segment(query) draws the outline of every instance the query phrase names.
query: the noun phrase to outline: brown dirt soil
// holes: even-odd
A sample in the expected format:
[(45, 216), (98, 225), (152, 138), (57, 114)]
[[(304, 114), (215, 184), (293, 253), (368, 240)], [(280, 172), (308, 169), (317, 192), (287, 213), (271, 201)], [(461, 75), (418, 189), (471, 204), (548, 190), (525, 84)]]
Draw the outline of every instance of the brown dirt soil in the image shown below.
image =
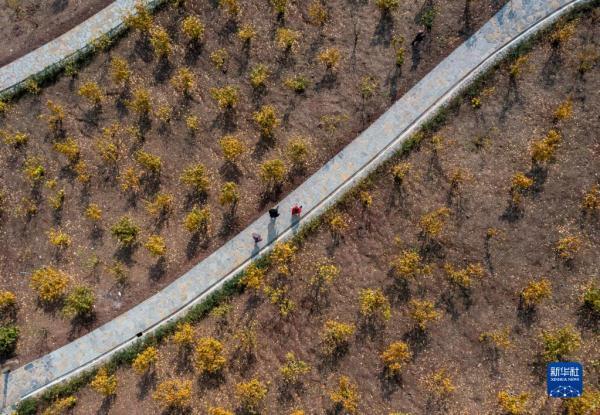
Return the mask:
[[(219, 246), (269, 207), (261, 195), (263, 187), (258, 176), (258, 163), (277, 157), (285, 158), (284, 149), (291, 136), (305, 136), (315, 149), (305, 171), (291, 173), (275, 200), (294, 188), (352, 139), (462, 41), (468, 33), (483, 24), (504, 3), (493, 0), (470, 1), (470, 13), (465, 24), (464, 2), (439, 2), (432, 32), (411, 52), (410, 43), (420, 26), (415, 22), (424, 9), (422, 2), (405, 3), (390, 19), (384, 18), (373, 4), (328, 1), (331, 19), (321, 30), (307, 23), (305, 4), (292, 3), (284, 24), (304, 33), (296, 53), (286, 59), (273, 43), (274, 31), (280, 23), (263, 0), (245, 1), (241, 23), (253, 22), (258, 33), (250, 48), (244, 51), (227, 17), (211, 2), (194, 3), (186, 9), (167, 8), (157, 14), (156, 22), (168, 29), (176, 45), (168, 63), (159, 63), (142, 34), (133, 33), (123, 38), (106, 53), (94, 57), (75, 79), (64, 76), (35, 96), (22, 96), (0, 123), (1, 130), (27, 132), (32, 139), (21, 150), (5, 145), (0, 156), (0, 184), (8, 198), (1, 224), (0, 271), (1, 288), (17, 292), (19, 309), (17, 323), (22, 327), (16, 363), (24, 363), (49, 352), (118, 315), (164, 287)], [(133, 84), (149, 88), (155, 109), (162, 103), (173, 107), (173, 120), (166, 126), (153, 116), (145, 123), (142, 141), (122, 133), (117, 171), (136, 165), (132, 154), (140, 148), (161, 157), (163, 166), (158, 183), (148, 183), (136, 197), (121, 192), (116, 173), (106, 170), (97, 149), (102, 129), (118, 122), (124, 127), (138, 125), (138, 118), (122, 103), (130, 96), (111, 82), (110, 57), (124, 56), (133, 70)], [(51, 264), (70, 274), (74, 284), (87, 284), (96, 292), (95, 320), (85, 324), (72, 324), (58, 312), (41, 308), (29, 286), (31, 271)], [(81, 159), (87, 163), (93, 179), (87, 187), (79, 183), (64, 157), (53, 150), (54, 137), (40, 115), (47, 114), (46, 103), (49, 99), (65, 106), (67, 115), (63, 125), (67, 136), (74, 137), (81, 149)], [(184, 167), (199, 162), (205, 165), (212, 179), (207, 201), (191, 198), (178, 180)], [(213, 221), (211, 236), (205, 240), (192, 239), (181, 223), (194, 202), (204, 203), (211, 208)], [(131, 256), (123, 255), (110, 233), (111, 225), (127, 214), (141, 227), (140, 243)], [(251, 115), (263, 104), (274, 104), (282, 121), (271, 144), (262, 142)], [(236, 133), (249, 149), (237, 170), (226, 169), (218, 141), (224, 133)], [(182, 65), (188, 65), (198, 77), (198, 87), (191, 100), (182, 101), (169, 84), (169, 77)], [(226, 120), (209, 94), (211, 88), (231, 84), (240, 87), (240, 101), (230, 120)], [(201, 51), (190, 51), (178, 25), (187, 14), (195, 14), (207, 25)], [(222, 183), (232, 180), (238, 183), (241, 196), (234, 226), (225, 225), (226, 209), (217, 202)], [(57, 179), (53, 190), (43, 184), (34, 190), (22, 174), (26, 158), (34, 156), (42, 157), (47, 179)], [(144, 201), (151, 199), (158, 191), (174, 195), (174, 211), (166, 221), (158, 221), (146, 214)], [(80, 85), (92, 79), (107, 90), (108, 99), (97, 112), (77, 92)], [(327, 76), (315, 57), (322, 47), (339, 47), (343, 59), (336, 76)], [(265, 92), (256, 95), (248, 82), (249, 69), (261, 62), (273, 71)], [(168, 249), (166, 265), (153, 259), (142, 245), (152, 232), (164, 236)], [(46, 234), (58, 226), (72, 238), (72, 245), (59, 256)], [(281, 85), (289, 74), (301, 74), (311, 81), (306, 93), (298, 95)], [(401, 69), (395, 66), (395, 52), (389, 40), (393, 32), (406, 38), (406, 61)], [(364, 102), (357, 86), (366, 75), (372, 75), (379, 85), (372, 98)], [(102, 225), (96, 231), (83, 214), (89, 203), (97, 203), (103, 211)], [(226, 72), (216, 69), (209, 59), (211, 52), (225, 47), (231, 56)], [(126, 285), (117, 284), (108, 269), (116, 259), (124, 261), (129, 279)], [(32, 199), (38, 204), (38, 213), (28, 220), (22, 213), (22, 200)], [(61, 189), (66, 190), (62, 210), (54, 212), (47, 202)], [(192, 137), (184, 125), (186, 115), (197, 115), (201, 129)], [(335, 131), (325, 129), (320, 117), (331, 114), (341, 119)]]
[[(236, 409), (235, 383), (256, 377), (270, 385), (262, 413), (285, 414), (298, 407), (310, 414), (334, 413), (328, 394), (342, 374), (356, 382), (360, 396), (358, 414), (386, 415), (395, 410), (413, 414), (500, 414), (496, 396), (500, 390), (530, 393), (526, 413), (562, 414), (560, 399), (546, 399), (544, 367), (540, 362), (540, 331), (572, 325), (582, 338), (581, 347), (567, 358), (582, 362), (586, 370), (585, 387), (588, 391), (600, 387), (597, 362), (600, 357), (598, 321), (581, 312), (582, 291), (589, 282), (597, 278), (600, 265), (600, 216), (582, 215), (582, 195), (600, 180), (600, 146), (599, 135), (600, 76), (597, 63), (585, 75), (578, 72), (581, 56), (590, 51), (598, 52), (600, 30), (597, 11), (580, 18), (576, 35), (559, 49), (542, 40), (529, 54), (521, 76), (511, 79), (508, 64), (501, 65), (484, 83), (481, 108), (474, 109), (469, 99), (462, 100), (436, 134), (444, 139), (436, 152), (429, 135), (416, 150), (393, 161), (408, 161), (413, 167), (399, 193), (385, 165), (366, 186), (374, 201), (366, 212), (357, 197), (350, 197), (341, 208), (350, 226), (337, 246), (325, 224), (303, 241), (292, 267), (292, 276), (282, 280), (297, 308), (284, 320), (262, 294), (244, 293), (231, 299), (232, 310), (222, 325), (212, 315), (195, 326), (196, 336), (215, 336), (223, 341), (231, 359), (220, 379), (199, 379), (189, 362), (181, 361), (173, 342), (161, 346), (154, 382), (143, 384), (130, 368), (120, 368), (116, 373), (119, 384), (116, 398), (108, 403), (88, 387), (77, 395), (76, 414), (105, 413), (160, 413), (158, 406), (150, 397), (156, 383), (178, 377), (193, 380), (192, 413), (205, 413), (208, 406), (223, 406), (231, 410)], [(319, 358), (319, 331), (328, 318), (356, 324), (359, 329), (350, 342), (349, 350), (332, 364)], [(361, 327), (357, 296), (362, 288), (382, 288), (392, 304), (392, 316), (385, 327), (374, 331)], [(395, 282), (389, 263), (402, 249), (416, 248), (434, 268), (433, 274), (402, 285)], [(312, 307), (309, 283), (317, 259), (327, 258), (341, 268), (341, 274), (331, 288), (327, 305)], [(406, 340), (414, 353), (398, 382), (383, 378), (380, 354), (391, 341)], [(300, 388), (281, 394), (279, 368), (289, 350), (313, 367)], [(528, 146), (552, 128), (558, 129), (563, 137), (554, 161), (533, 170)], [(418, 224), (420, 216), (445, 205), (452, 213), (435, 249), (419, 235)], [(433, 301), (442, 316), (426, 333), (416, 332), (407, 312), (409, 300), (423, 298)], [(486, 275), (464, 292), (447, 281), (442, 267), (447, 262), (463, 268), (468, 263), (482, 263)], [(551, 280), (553, 294), (532, 312), (521, 311), (518, 295), (530, 280), (542, 277)], [(533, 191), (525, 195), (520, 215), (506, 215), (511, 177), (520, 170), (534, 179)], [(447, 400), (437, 400), (425, 389), (422, 378), (444, 367), (457, 388)], [(235, 333), (255, 323), (258, 343), (253, 361), (244, 363), (235, 352)], [(481, 332), (508, 328), (513, 347), (496, 355), (478, 341)], [(555, 242), (566, 234), (577, 235), (584, 243), (572, 262), (566, 263), (556, 257)], [(554, 109), (569, 97), (573, 100), (573, 118), (553, 123)], [(459, 167), (472, 177), (456, 191), (451, 190), (450, 178)], [(498, 237), (486, 238), (488, 228), (499, 229)], [(283, 282), (270, 270), (268, 283)]]
[(4, 46), (0, 51), (0, 67), (7, 64), (68, 31), (110, 4), (113, 0), (4, 0), (0, 10), (0, 36), (4, 41)]

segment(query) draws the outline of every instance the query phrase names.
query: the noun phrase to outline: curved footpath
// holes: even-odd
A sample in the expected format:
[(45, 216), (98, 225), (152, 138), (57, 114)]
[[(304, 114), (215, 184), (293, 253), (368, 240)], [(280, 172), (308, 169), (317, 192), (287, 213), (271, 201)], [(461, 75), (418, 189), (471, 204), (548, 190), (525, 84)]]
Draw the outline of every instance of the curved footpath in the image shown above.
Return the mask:
[(139, 3), (151, 9), (164, 2), (164, 0), (117, 0), (108, 6), (67, 32), (33, 51), (0, 68), (0, 98), (11, 95), (19, 90), (24, 83), (31, 77), (42, 77), (47, 73), (60, 69), (68, 62), (77, 60), (80, 56), (92, 50), (94, 41), (104, 35), (115, 36), (125, 29), (124, 20), (126, 16), (135, 13), (135, 5)]
[[(274, 224), (265, 214), (215, 252), (160, 292), (101, 327), (49, 354), (11, 372), (4, 373), (0, 380), (0, 389), (3, 411), (7, 411), (19, 401), (105, 361), (115, 352), (135, 342), (139, 333), (147, 334), (163, 324), (184, 315), (189, 308), (201, 301), (252, 262), (253, 258), (267, 252), (273, 243), (293, 236), (300, 226), (320, 214), (349, 189), (397, 151), (405, 140), (479, 75), (496, 63), (512, 48), (578, 5), (583, 5), (591, 0), (511, 0), (476, 33), (443, 61), (358, 137), (288, 196), (279, 203), (282, 214)], [(300, 220), (294, 221), (290, 213), (291, 205), (302, 203), (304, 214)], [(251, 235), (254, 231), (266, 236), (264, 242), (255, 247)]]

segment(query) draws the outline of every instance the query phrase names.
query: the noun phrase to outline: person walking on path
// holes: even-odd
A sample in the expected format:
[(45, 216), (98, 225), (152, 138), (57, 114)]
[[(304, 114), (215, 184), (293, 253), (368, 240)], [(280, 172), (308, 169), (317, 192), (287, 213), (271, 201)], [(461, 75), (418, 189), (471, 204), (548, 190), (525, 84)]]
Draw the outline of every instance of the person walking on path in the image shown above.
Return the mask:
[(262, 241), (262, 237), (257, 233), (252, 233), (252, 237), (255, 243), (256, 244), (257, 244)]
[(297, 205), (297, 204), (292, 207), (291, 212), (292, 216), (293, 216), (297, 217), (301, 215), (302, 209), (302, 205)]
[(281, 215), (279, 213), (278, 210), (278, 206), (275, 207), (270, 209), (269, 210), (269, 215), (271, 219), (272, 220), (274, 220)]
[(416, 47), (424, 40), (426, 36), (427, 30), (424, 26), (422, 29), (418, 31), (415, 37), (411, 43), (412, 48), (413, 47)]

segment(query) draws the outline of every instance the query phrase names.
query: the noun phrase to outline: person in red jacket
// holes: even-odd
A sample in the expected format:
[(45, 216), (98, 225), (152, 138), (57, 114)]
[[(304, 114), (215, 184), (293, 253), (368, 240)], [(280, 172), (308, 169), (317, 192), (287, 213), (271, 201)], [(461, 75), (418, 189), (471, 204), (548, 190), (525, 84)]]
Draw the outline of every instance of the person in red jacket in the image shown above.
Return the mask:
[(300, 215), (302, 211), (302, 205), (297, 205), (297, 204), (292, 207), (291, 212), (292, 216), (300, 216)]

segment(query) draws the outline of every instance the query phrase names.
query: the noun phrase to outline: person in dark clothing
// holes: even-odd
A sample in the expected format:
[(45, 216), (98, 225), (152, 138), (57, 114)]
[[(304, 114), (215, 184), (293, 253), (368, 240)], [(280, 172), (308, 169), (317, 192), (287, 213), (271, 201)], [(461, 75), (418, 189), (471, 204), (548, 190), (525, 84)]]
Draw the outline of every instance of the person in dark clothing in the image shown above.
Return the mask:
[(274, 208), (269, 209), (269, 214), (270, 218), (274, 220), (275, 219), (280, 216), (279, 212), (278, 211), (278, 207), (274, 207)]
[(255, 243), (256, 244), (257, 244), (262, 241), (262, 237), (257, 233), (252, 233), (252, 237)]
[(426, 34), (425, 30), (420, 30), (416, 35), (413, 41), (411, 42), (411, 46), (415, 47), (417, 45), (422, 41), (425, 39)]

